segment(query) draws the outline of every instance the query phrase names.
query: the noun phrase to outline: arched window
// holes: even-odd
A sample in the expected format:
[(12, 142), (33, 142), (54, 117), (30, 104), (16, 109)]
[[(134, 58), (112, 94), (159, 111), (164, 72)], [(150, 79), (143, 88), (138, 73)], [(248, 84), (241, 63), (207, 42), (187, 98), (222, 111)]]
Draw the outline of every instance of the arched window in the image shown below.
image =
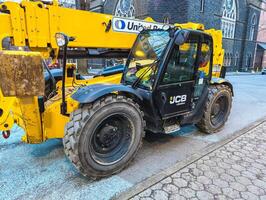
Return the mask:
[(205, 0), (200, 0), (200, 12), (204, 12), (205, 2)]
[(135, 17), (135, 13), (134, 0), (119, 0), (117, 3), (115, 10), (115, 16), (124, 17), (134, 18)]
[(252, 18), (250, 31), (250, 35), (249, 40), (253, 41), (254, 39), (255, 32), (255, 28), (257, 24), (257, 17), (255, 13), (254, 14)]
[(231, 52), (229, 55), (229, 66), (232, 66), (233, 64), (233, 54)]
[(163, 23), (168, 24), (170, 23), (170, 17), (167, 15), (165, 15), (163, 19)]
[(246, 63), (246, 67), (249, 68), (251, 67), (252, 63), (252, 55), (249, 53), (247, 56)]
[(230, 53), (225, 53), (224, 60), (224, 66), (230, 66), (231, 64), (231, 58), (232, 60), (231, 55)]
[(227, 58), (226, 63), (227, 61), (226, 66), (230, 66), (230, 55), (231, 54), (227, 53)]
[(240, 54), (236, 53), (235, 58), (235, 66), (238, 66), (239, 60), (239, 55)]
[(233, 39), (235, 35), (235, 31), (237, 14), (237, 9), (235, 0), (224, 0), (223, 8), (222, 13), (221, 28), (223, 33), (223, 37), (226, 38), (231, 38)]
[(227, 66), (227, 53), (225, 53), (224, 56), (224, 66)]

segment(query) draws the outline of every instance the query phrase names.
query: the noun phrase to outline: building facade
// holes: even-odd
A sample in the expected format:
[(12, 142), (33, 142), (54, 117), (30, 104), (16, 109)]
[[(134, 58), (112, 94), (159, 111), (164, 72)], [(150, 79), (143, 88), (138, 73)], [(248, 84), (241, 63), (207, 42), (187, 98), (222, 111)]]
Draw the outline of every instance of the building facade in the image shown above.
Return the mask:
[(161, 22), (180, 23), (193, 22), (205, 24), (206, 29), (216, 28), (214, 29), (221, 29), (223, 33), (223, 45), (225, 52), (224, 66), (226, 66), (228, 71), (247, 71), (254, 70), (255, 64), (255, 56), (257, 41), (262, 0), (181, 0), (130, 0), (92, 0), (93, 3), (103, 5), (96, 11), (126, 17), (144, 18), (150, 16), (155, 20)]
[(258, 41), (257, 45), (256, 58), (255, 62), (255, 66), (261, 66), (261, 68), (266, 68), (266, 0), (264, 0), (261, 6), (262, 10), (261, 11), (260, 21), (259, 23), (258, 36), (257, 41)]
[[(224, 66), (226, 66), (228, 71), (251, 71), (262, 66), (264, 61), (260, 62), (260, 56), (265, 53), (264, 49), (266, 46), (266, 11), (265, 0), (181, 0), (99, 0), (89, 0), (90, 7), (92, 11), (106, 13), (126, 17), (143, 19), (148, 16), (159, 22), (181, 23), (192, 22), (200, 23), (204, 24), (206, 29), (221, 29), (223, 33), (223, 45), (225, 52)], [(75, 8), (81, 0), (58, 0), (66, 7), (70, 7)], [(16, 2), (21, 0), (12, 0)]]

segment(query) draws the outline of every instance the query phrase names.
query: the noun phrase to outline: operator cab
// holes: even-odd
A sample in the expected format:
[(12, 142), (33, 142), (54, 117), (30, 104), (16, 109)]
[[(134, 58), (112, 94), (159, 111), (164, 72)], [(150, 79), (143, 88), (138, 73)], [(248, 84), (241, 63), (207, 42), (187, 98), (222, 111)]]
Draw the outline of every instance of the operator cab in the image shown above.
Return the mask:
[(128, 59), (122, 80), (122, 84), (129, 86), (135, 89), (143, 99), (141, 105), (145, 114), (145, 119), (150, 130), (158, 132), (166, 131), (166, 126), (178, 127), (183, 124), (196, 122), (200, 120), (203, 106), (207, 99), (208, 95), (208, 88), (211, 78), (212, 66), (213, 42), (211, 36), (200, 31), (190, 30), (182, 30), (170, 29), (168, 30), (145, 30), (139, 34)]

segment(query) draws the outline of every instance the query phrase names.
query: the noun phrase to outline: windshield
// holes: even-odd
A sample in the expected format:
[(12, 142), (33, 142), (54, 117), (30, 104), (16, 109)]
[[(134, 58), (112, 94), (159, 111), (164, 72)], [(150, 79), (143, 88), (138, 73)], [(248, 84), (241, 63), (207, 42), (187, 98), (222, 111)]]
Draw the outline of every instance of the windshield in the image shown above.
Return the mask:
[(151, 31), (146, 31), (140, 34), (132, 50), (129, 61), (126, 67), (126, 72), (124, 78), (124, 82), (127, 84), (134, 84), (135, 81), (139, 81), (138, 83), (139, 87), (143, 87), (146, 89), (152, 89), (153, 82), (157, 69), (158, 62), (163, 55), (163, 53), (170, 39), (169, 32), (162, 30), (158, 30), (154, 31), (150, 30)]

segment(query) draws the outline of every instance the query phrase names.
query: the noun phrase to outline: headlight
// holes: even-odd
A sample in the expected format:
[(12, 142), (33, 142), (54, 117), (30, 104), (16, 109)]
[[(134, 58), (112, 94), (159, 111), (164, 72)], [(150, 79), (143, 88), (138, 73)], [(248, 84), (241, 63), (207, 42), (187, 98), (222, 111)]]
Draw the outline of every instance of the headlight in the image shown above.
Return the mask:
[(57, 44), (59, 47), (63, 47), (67, 45), (69, 40), (68, 38), (69, 37), (62, 33), (56, 33), (55, 37), (56, 39)]

